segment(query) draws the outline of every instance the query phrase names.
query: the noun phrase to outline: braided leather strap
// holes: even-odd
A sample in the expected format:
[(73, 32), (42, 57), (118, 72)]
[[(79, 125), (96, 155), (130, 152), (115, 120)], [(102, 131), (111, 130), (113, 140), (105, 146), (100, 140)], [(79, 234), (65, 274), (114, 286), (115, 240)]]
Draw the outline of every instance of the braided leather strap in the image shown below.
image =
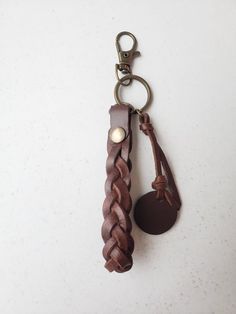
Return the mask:
[[(127, 105), (122, 104), (112, 106), (109, 112), (111, 121), (111, 129), (109, 129), (107, 147), (108, 155), (106, 165), (107, 179), (105, 185), (105, 191), (106, 197), (103, 206), (103, 210), (104, 222), (102, 226), (102, 237), (105, 243), (103, 250), (103, 255), (106, 261), (105, 266), (109, 271), (124, 272), (129, 270), (132, 266), (133, 262), (131, 254), (133, 253), (134, 247), (134, 241), (130, 234), (132, 227), (131, 221), (129, 214), (132, 204), (131, 198), (129, 193), (131, 182), (130, 178), (131, 164), (129, 157), (129, 154), (131, 150), (132, 142), (130, 124), (131, 108)], [(125, 133), (124, 139), (118, 143), (114, 143), (110, 137), (111, 132), (117, 128), (122, 128)]]

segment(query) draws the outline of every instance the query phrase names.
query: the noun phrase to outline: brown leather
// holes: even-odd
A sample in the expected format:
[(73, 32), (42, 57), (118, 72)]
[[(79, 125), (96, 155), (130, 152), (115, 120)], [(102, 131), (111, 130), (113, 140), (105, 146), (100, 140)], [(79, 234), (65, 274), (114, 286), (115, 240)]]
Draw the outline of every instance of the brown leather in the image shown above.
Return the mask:
[(105, 244), (103, 250), (103, 255), (106, 261), (105, 266), (109, 271), (124, 272), (129, 270), (133, 264), (132, 255), (134, 248), (134, 241), (130, 234), (132, 227), (131, 221), (129, 214), (132, 204), (131, 198), (129, 193), (131, 182), (130, 178), (131, 164), (129, 157), (132, 144), (132, 136), (130, 127), (131, 109), (128, 105), (123, 104), (111, 106), (110, 112), (111, 129), (118, 127), (122, 127), (126, 133), (125, 139), (120, 143), (113, 143), (108, 135), (107, 147), (108, 155), (106, 165), (107, 179), (105, 185), (105, 191), (106, 197), (103, 206), (103, 211), (104, 221), (101, 232)]
[[(157, 191), (156, 195), (157, 199), (166, 199), (169, 204), (179, 210), (181, 206), (181, 202), (180, 198), (173, 176), (170, 168), (164, 153), (157, 141), (152, 124), (151, 124), (149, 115), (146, 113), (140, 115), (140, 130), (142, 130), (144, 134), (148, 136), (151, 142), (154, 158), (155, 163), (156, 177), (152, 184), (153, 189)], [(164, 171), (165, 175), (162, 174), (162, 166)]]

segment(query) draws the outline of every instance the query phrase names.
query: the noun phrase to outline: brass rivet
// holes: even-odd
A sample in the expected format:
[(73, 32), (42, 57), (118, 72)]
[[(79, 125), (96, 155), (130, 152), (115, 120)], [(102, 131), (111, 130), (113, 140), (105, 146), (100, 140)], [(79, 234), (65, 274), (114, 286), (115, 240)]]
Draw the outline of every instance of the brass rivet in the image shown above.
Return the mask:
[(123, 141), (125, 139), (126, 135), (125, 130), (121, 127), (116, 127), (118, 128), (111, 129), (110, 132), (109, 136), (110, 136), (111, 141), (115, 143), (119, 143)]

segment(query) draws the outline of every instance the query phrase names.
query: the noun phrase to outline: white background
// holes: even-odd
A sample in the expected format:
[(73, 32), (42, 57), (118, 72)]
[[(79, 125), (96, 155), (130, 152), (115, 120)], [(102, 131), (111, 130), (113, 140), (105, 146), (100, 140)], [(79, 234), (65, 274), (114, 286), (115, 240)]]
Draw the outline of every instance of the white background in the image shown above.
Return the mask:
[[(0, 276), (0, 314), (108, 314), (112, 313), (137, 314), (236, 314), (236, 270), (235, 186), (236, 76), (236, 1), (215, 1), (133, 1), (64, 1), (0, 1)], [(109, 273), (104, 267), (104, 261), (101, 253), (103, 244), (100, 234), (104, 191), (107, 130), (109, 126), (108, 109), (114, 103), (113, 90), (115, 84), (114, 65), (117, 61), (115, 35), (124, 29), (136, 34), (142, 56), (135, 60), (133, 71), (147, 79), (153, 89), (154, 101), (149, 111), (159, 139), (173, 169), (183, 202), (180, 218), (174, 228), (159, 237), (145, 234), (134, 224), (132, 233), (135, 240), (134, 265), (131, 271), (123, 274)], [(132, 201), (149, 190), (154, 176), (154, 168), (149, 141), (134, 124), (134, 136)], [(145, 91), (136, 83), (131, 91), (123, 93), (125, 100), (140, 106), (145, 99)]]

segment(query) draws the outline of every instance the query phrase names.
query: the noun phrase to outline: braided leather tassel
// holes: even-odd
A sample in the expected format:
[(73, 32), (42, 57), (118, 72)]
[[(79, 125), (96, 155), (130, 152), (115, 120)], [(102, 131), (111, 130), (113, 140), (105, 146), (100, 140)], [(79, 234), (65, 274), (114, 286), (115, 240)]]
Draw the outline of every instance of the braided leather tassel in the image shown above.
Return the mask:
[[(105, 191), (106, 197), (103, 206), (103, 210), (104, 222), (102, 226), (102, 237), (105, 243), (103, 250), (103, 255), (106, 261), (105, 266), (109, 271), (124, 272), (129, 270), (133, 264), (132, 255), (134, 248), (134, 241), (130, 234), (132, 227), (131, 221), (129, 214), (132, 204), (131, 198), (129, 192), (131, 183), (130, 179), (131, 163), (129, 158), (129, 154), (131, 150), (131, 137), (130, 120), (131, 110), (128, 105), (121, 104), (112, 106), (110, 110), (111, 126), (108, 136), (107, 148), (108, 154), (106, 165), (107, 179), (105, 185)], [(118, 128), (124, 130), (124, 139), (117, 143), (111, 140), (111, 133)]]

